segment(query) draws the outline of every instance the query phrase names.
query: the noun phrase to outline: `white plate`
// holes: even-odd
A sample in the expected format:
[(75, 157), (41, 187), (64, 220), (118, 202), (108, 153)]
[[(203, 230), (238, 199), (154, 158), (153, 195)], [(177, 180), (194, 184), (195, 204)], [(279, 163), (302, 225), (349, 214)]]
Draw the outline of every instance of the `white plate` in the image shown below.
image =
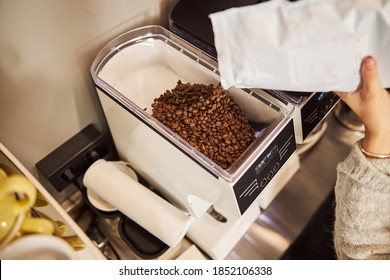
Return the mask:
[(26, 235), (19, 238), (8, 244), (0, 253), (0, 259), (5, 260), (72, 260), (77, 259), (75, 252), (71, 246), (64, 240), (58, 237), (51, 235), (46, 235), (34, 234), (32, 235)]
[(96, 194), (93, 190), (89, 189), (87, 189), (87, 195), (88, 199), (93, 206), (99, 210), (107, 212), (112, 212), (118, 210), (118, 209), (106, 201)]

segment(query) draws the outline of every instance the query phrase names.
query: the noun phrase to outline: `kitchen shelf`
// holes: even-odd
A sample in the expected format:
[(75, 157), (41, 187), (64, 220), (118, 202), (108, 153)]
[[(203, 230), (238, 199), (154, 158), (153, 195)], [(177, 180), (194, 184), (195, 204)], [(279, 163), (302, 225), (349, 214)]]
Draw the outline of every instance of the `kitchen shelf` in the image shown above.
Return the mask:
[(104, 260), (106, 258), (85, 233), (65, 211), (61, 206), (39, 182), (21, 163), (1, 142), (0, 144), (0, 164), (14, 173), (18, 173), (23, 175), (37, 188), (39, 199), (44, 202), (40, 205), (36, 204), (33, 208), (33, 210), (41, 215), (46, 216), (57, 223), (61, 224), (63, 228), (63, 233), (62, 237), (67, 240), (72, 239), (77, 241), (73, 245), (75, 252), (76, 259), (85, 260)]

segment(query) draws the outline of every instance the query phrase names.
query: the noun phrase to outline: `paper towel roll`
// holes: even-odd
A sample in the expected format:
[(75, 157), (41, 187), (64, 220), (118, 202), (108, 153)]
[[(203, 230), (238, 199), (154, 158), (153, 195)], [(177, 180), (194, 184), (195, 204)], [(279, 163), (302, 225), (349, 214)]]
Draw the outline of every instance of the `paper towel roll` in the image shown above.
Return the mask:
[(101, 159), (91, 165), (84, 175), (83, 183), (87, 188), (91, 189), (102, 198), (117, 208), (124, 214), (169, 246), (174, 247), (180, 242), (185, 235), (193, 219), (185, 213), (133, 179), (129, 175), (126, 169), (127, 163), (122, 161), (108, 161)]

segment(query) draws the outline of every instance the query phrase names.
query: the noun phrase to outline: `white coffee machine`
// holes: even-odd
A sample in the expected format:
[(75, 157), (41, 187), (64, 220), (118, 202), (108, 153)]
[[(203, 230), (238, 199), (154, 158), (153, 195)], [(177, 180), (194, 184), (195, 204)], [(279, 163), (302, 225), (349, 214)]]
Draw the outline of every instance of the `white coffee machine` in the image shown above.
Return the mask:
[[(119, 157), (128, 163), (176, 207), (194, 218), (186, 236), (213, 259), (224, 259), (259, 215), (261, 208), (266, 208), (281, 188), (282, 183), (272, 184), (280, 177), (292, 176), (293, 172), (287, 169), (295, 155), (296, 145), (292, 112), (278, 106), (267, 99), (268, 95), (244, 89), (229, 89), (229, 93), (234, 100), (244, 111), (255, 130), (255, 140), (236, 162), (228, 169), (224, 169), (213, 162), (153, 117), (151, 105), (153, 100), (169, 89), (173, 89), (178, 80), (191, 83), (218, 84), (219, 74), (217, 61), (181, 38), (160, 26), (147, 26), (130, 31), (114, 39), (99, 52), (91, 68), (91, 72)], [(300, 161), (294, 161), (295, 172)], [(148, 211), (147, 204), (144, 211)]]

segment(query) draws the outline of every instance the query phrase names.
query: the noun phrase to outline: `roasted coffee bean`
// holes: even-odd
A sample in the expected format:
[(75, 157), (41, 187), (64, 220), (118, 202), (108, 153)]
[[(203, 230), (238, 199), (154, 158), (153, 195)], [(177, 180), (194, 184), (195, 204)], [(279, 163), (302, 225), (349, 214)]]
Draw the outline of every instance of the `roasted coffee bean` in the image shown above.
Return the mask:
[(191, 145), (224, 169), (229, 168), (254, 140), (254, 131), (249, 122), (245, 114), (230, 96), (228, 92), (219, 85), (215, 87), (212, 85), (183, 83), (179, 81), (174, 89), (165, 91), (162, 95), (154, 100), (152, 106), (153, 112), (153, 116), (163, 124), (178, 134)]

